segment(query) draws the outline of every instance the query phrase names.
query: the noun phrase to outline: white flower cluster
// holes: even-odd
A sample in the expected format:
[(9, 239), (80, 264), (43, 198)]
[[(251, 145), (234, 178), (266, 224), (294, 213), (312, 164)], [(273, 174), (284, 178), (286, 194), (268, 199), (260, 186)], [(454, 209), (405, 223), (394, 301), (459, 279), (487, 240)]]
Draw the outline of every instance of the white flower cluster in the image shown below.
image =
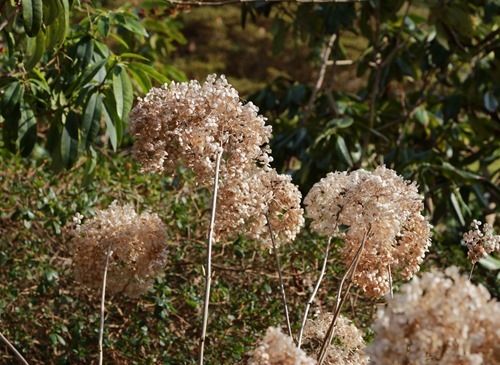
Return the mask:
[(246, 232), (248, 236), (260, 242), (262, 247), (271, 248), (271, 239), (267, 225), (268, 219), (277, 245), (293, 241), (304, 224), (303, 211), (301, 207), (301, 194), (297, 187), (291, 181), (291, 176), (279, 174), (273, 169), (267, 169), (259, 168), (248, 174), (246, 178), (234, 181), (224, 182), (221, 188), (217, 215), (218, 223), (218, 234), (227, 236), (239, 231)]
[(154, 88), (136, 105), (131, 114), (131, 133), (135, 137), (134, 154), (146, 171), (173, 173), (179, 163), (191, 169), (195, 174), (198, 182), (204, 186), (210, 186), (213, 181), (216, 155), (219, 151), (223, 152), (220, 170), (220, 188), (217, 213), (216, 236), (228, 238), (243, 233), (261, 242), (264, 247), (270, 246), (266, 215), (279, 243), (292, 241), (303, 225), (303, 211), (300, 206), (301, 194), (288, 176), (279, 174), (268, 166), (271, 160), (268, 144), (271, 134), (271, 127), (265, 124), (265, 118), (259, 115), (257, 107), (250, 103), (242, 104), (236, 91), (223, 76), (210, 75), (201, 86), (196, 80), (185, 83), (172, 83), (159, 88)]
[[(346, 264), (350, 263), (366, 234), (366, 243), (353, 281), (369, 296), (377, 297), (389, 292), (389, 268), (398, 272), (405, 279), (409, 279), (417, 271), (430, 244), (430, 225), (421, 213), (423, 209), (423, 199), (419, 194), (416, 184), (407, 182), (394, 171), (383, 166), (379, 166), (372, 173), (361, 169), (349, 173), (341, 172), (330, 173), (312, 187), (305, 199), (306, 213), (312, 220), (311, 226), (314, 231), (326, 236), (339, 236), (344, 239), (343, 258)], [(341, 228), (346, 228), (345, 232)]]
[(194, 171), (199, 182), (203, 184), (211, 184), (214, 173), (216, 153), (222, 149), (224, 162), (221, 166), (222, 175), (228, 178), (235, 175), (240, 175), (243, 170), (257, 162), (266, 166), (270, 162), (267, 147), (271, 134), (271, 127), (265, 125), (265, 118), (258, 114), (258, 108), (250, 102), (246, 104), (241, 103), (238, 93), (227, 81), (224, 76), (218, 78), (211, 74), (202, 85), (195, 81), (180, 83), (173, 82), (158, 88), (151, 89), (146, 96), (138, 101), (130, 115), (131, 133), (135, 138), (133, 151), (136, 158), (142, 165), (143, 171), (173, 173), (180, 164)]
[(135, 297), (147, 291), (154, 278), (160, 273), (164, 266), (166, 258), (166, 242), (165, 226), (156, 214), (147, 213), (137, 214), (130, 203), (121, 207), (115, 200), (106, 210), (97, 210), (94, 217), (86, 220), (81, 224), (82, 216), (78, 214), (74, 220), (75, 226), (72, 231), (73, 262), (76, 279), (80, 282), (98, 290), (102, 287), (103, 275), (108, 249), (111, 253), (108, 270), (107, 289), (110, 293), (123, 293), (131, 297)]
[(265, 336), (256, 349), (251, 352), (251, 358), (247, 365), (315, 365), (316, 361), (307, 356), (304, 352), (295, 346), (292, 339), (285, 335), (277, 328), (271, 327), (267, 329)]
[(379, 310), (377, 319), (374, 325), (375, 339), (367, 350), (373, 365), (398, 365), (402, 364), (423, 365), (491, 365), (500, 363), (500, 305), (482, 285), (475, 286), (464, 276), (460, 275), (456, 267), (450, 267), (444, 273), (435, 271), (423, 274), (421, 278), (415, 278), (409, 283), (402, 286), (400, 293), (396, 294), (386, 307)]
[[(368, 357), (364, 354), (365, 348), (365, 343), (361, 331), (346, 317), (340, 315), (336, 322), (333, 340), (324, 363), (326, 365), (368, 365)], [(307, 323), (304, 332), (304, 349), (310, 349), (311, 354), (318, 354), (333, 318), (333, 313), (324, 313), (317, 318)]]
[(484, 224), (481, 231), (482, 222), (474, 219), (471, 225), (471, 230), (467, 232), (463, 235), (463, 244), (467, 246), (468, 250), (468, 256), (472, 263), (475, 263), (488, 254), (500, 251), (500, 235), (495, 235), (493, 231), (493, 227), (487, 223)]

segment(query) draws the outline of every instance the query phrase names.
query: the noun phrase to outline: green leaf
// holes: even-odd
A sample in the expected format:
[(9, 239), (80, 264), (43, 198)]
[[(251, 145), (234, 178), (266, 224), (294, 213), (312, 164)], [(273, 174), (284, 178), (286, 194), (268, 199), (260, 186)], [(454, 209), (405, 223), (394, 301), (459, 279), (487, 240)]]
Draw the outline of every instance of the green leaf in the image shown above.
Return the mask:
[(82, 126), (81, 130), (82, 142), (87, 148), (92, 144), (96, 137), (100, 127), (100, 123), (102, 112), (102, 96), (96, 93), (91, 95), (85, 108), (82, 121)]
[(8, 84), (8, 85), (5, 89), (1, 98), (0, 99), (0, 107), (1, 107), (0, 111), (5, 118), (7, 119), (14, 109), (19, 106), (21, 100), (22, 100), (24, 93), (24, 89), (19, 81), (16, 80)]
[(500, 270), (500, 260), (490, 255), (487, 255), (487, 256), (483, 258), (479, 261), (481, 265), (485, 267), (489, 270), (491, 270), (495, 271)]
[(342, 136), (337, 136), (336, 144), (338, 149), (341, 153), (345, 160), (351, 168), (353, 166), (353, 162), (351, 156), (347, 147), (345, 141)]
[(465, 226), (465, 221), (461, 211), (459, 203), (457, 197), (454, 192), (451, 192), (450, 196), (450, 200), (453, 208), (461, 225), (464, 226)]
[(60, 151), (61, 158), (63, 165), (67, 168), (71, 167), (77, 159), (78, 155), (78, 146), (79, 142), (78, 131), (78, 115), (74, 112), (69, 112), (66, 118), (61, 136)]
[(24, 102), (21, 107), (21, 116), (18, 129), (19, 146), (20, 152), (23, 157), (27, 157), (31, 152), (35, 146), (37, 135), (37, 125), (35, 116), (33, 110)]
[(484, 104), (485, 109), (492, 113), (495, 112), (498, 107), (499, 104), (497, 99), (495, 97), (492, 92), (489, 91), (485, 93), (483, 98)]
[(346, 128), (350, 127), (353, 123), (354, 121), (352, 117), (345, 117), (341, 118), (335, 118), (329, 121), (328, 124), (330, 126), (334, 126), (340, 128)]
[(166, 83), (170, 80), (168, 78), (160, 73), (155, 69), (151, 66), (142, 63), (132, 62), (134, 63), (130, 63), (129, 67), (135, 71), (139, 70), (145, 73), (154, 79), (161, 83)]
[(137, 84), (143, 93), (147, 93), (152, 87), (152, 84), (149, 76), (140, 70), (136, 69), (129, 68), (129, 71), (134, 80)]
[(43, 16), (43, 5), (42, 0), (22, 0), (22, 11), (24, 28), (28, 36), (33, 37), (37, 35), (41, 29)]
[(133, 101), (133, 91), (130, 79), (126, 71), (123, 67), (116, 67), (113, 73), (113, 93), (116, 106), (117, 115), (121, 120), (125, 122), (131, 109)]
[(2, 133), (3, 141), (5, 146), (10, 152), (15, 153), (17, 152), (17, 146), (18, 132), (21, 115), (19, 107), (10, 112), (8, 116), (3, 115), (5, 119), (2, 128)]
[(26, 57), (24, 62), (26, 69), (30, 70), (39, 62), (43, 55), (45, 51), (45, 33), (42, 31), (40, 31), (35, 38), (28, 38), (27, 42)]
[(44, 0), (43, 3), (43, 23), (47, 26), (51, 25), (57, 18), (57, 15), (58, 17), (60, 11), (59, 2), (58, 0)]
[(117, 115), (115, 111), (114, 105), (110, 107), (106, 101), (108, 99), (105, 99), (105, 103), (106, 107), (104, 108), (103, 113), (106, 124), (106, 132), (110, 141), (112, 147), (115, 152), (118, 146), (118, 136), (117, 129), (114, 125), (121, 125), (121, 120)]

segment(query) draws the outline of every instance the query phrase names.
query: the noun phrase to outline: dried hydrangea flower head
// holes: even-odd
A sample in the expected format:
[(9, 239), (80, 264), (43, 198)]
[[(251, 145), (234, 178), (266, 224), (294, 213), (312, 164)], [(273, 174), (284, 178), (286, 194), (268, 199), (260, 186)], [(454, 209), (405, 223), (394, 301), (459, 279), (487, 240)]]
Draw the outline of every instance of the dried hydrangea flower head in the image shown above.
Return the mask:
[[(372, 173), (361, 169), (349, 173), (345, 172), (330, 173), (312, 187), (305, 199), (306, 213), (312, 219), (311, 228), (321, 235), (342, 237), (345, 243), (342, 254), (346, 265), (350, 263), (367, 233), (366, 244), (353, 280), (356, 285), (362, 288), (366, 295), (374, 297), (382, 296), (388, 292), (390, 276), (388, 268), (399, 273), (407, 281), (417, 271), (430, 244), (430, 225), (421, 213), (423, 209), (423, 199), (419, 194), (416, 184), (406, 181), (394, 171), (383, 166), (379, 166)], [(347, 227), (346, 232), (341, 232), (341, 227)]]
[(193, 81), (179, 83), (173, 82), (158, 88), (151, 89), (146, 96), (140, 100), (131, 112), (131, 133), (135, 138), (134, 155), (141, 164), (144, 171), (172, 173), (180, 163), (194, 171), (201, 183), (211, 183), (214, 173), (216, 155), (220, 148), (224, 151), (221, 176), (231, 176), (237, 173), (247, 165), (258, 162), (266, 166), (270, 160), (266, 146), (271, 135), (271, 127), (265, 125), (265, 118), (258, 114), (258, 108), (250, 102), (243, 105), (237, 92), (227, 81), (224, 76), (209, 75), (203, 84)]
[(248, 365), (315, 365), (316, 361), (310, 358), (301, 350), (296, 347), (292, 339), (285, 335), (277, 328), (271, 327), (267, 329), (265, 336), (256, 349), (251, 352), (251, 358), (248, 363)]
[(277, 173), (275, 169), (255, 168), (247, 171), (242, 178), (226, 180), (222, 182), (219, 194), (219, 203), (217, 215), (218, 219), (218, 235), (228, 237), (237, 232), (243, 232), (249, 237), (261, 243), (263, 247), (269, 248), (272, 246), (267, 223), (268, 218), (277, 245), (293, 241), (304, 224), (303, 210), (301, 206), (301, 194), (296, 185), (293, 184), (289, 175)]
[[(368, 357), (364, 354), (365, 344), (361, 331), (348, 319), (344, 316), (340, 315), (336, 322), (335, 331), (335, 335), (325, 360), (324, 364), (329, 365), (368, 365)], [(311, 349), (310, 354), (318, 354), (333, 318), (333, 313), (323, 313), (317, 318), (308, 322), (305, 328), (303, 344), (305, 349)]]
[(409, 283), (402, 286), (401, 291), (390, 300), (387, 306), (379, 310), (377, 319), (374, 324), (375, 338), (367, 350), (373, 364), (390, 365), (410, 364), (417, 365), (487, 365), (500, 364), (500, 305), (482, 285), (475, 286), (464, 276), (460, 275), (456, 267), (450, 267), (444, 273), (435, 271), (423, 274), (421, 278), (415, 278)]
[(493, 227), (486, 222), (481, 229), (482, 222), (474, 219), (471, 225), (471, 230), (467, 232), (463, 235), (463, 243), (467, 246), (469, 258), (473, 264), (477, 263), (482, 258), (489, 254), (500, 250), (500, 235), (495, 235), (493, 231)]
[(120, 206), (115, 200), (106, 210), (97, 210), (95, 216), (80, 223), (82, 218), (79, 214), (74, 221), (77, 225), (72, 229), (73, 261), (76, 279), (83, 284), (99, 290), (102, 286), (103, 275), (108, 249), (111, 249), (107, 281), (107, 290), (113, 294), (123, 293), (131, 297), (135, 297), (147, 291), (154, 278), (162, 271), (166, 258), (166, 240), (165, 227), (158, 215), (149, 213), (137, 214), (132, 205), (128, 204)]

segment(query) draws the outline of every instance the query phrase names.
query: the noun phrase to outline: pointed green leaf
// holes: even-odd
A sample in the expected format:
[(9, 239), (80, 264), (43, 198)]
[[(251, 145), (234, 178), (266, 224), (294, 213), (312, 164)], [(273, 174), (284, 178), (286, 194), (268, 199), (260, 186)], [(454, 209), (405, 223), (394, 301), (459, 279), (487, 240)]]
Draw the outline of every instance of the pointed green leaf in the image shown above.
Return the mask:
[(37, 35), (41, 29), (43, 16), (43, 5), (42, 0), (21, 0), (22, 8), (23, 22), (26, 33), (28, 36), (33, 37)]
[(28, 38), (27, 43), (25, 66), (28, 70), (32, 69), (41, 59), (45, 51), (45, 33), (42, 31), (40, 31), (35, 38)]
[(348, 164), (351, 168), (353, 166), (353, 162), (351, 156), (347, 147), (345, 141), (342, 136), (337, 136), (336, 144), (338, 149), (341, 153), (344, 158), (344, 159)]
[(79, 117), (75, 112), (70, 112), (67, 116), (64, 124), (62, 133), (61, 137), (60, 150), (61, 159), (64, 166), (67, 168), (71, 167), (77, 159), (78, 153), (78, 145), (79, 141), (78, 134), (78, 121)]
[(81, 131), (82, 138), (82, 142), (87, 148), (92, 144), (96, 137), (98, 133), (100, 127), (100, 123), (102, 112), (102, 96), (96, 93), (91, 95), (85, 108), (82, 120), (82, 133)]
[(19, 140), (19, 147), (21, 155), (25, 157), (29, 155), (33, 149), (35, 145), (37, 136), (37, 125), (35, 116), (32, 109), (24, 102), (21, 107), (21, 116), (19, 124), (18, 136)]

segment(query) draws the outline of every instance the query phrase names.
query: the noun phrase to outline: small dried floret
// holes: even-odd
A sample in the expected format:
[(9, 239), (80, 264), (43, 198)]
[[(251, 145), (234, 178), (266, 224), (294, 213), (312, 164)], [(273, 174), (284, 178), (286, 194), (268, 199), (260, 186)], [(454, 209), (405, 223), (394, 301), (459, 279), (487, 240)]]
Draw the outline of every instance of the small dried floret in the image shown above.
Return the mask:
[(259, 344), (257, 348), (251, 352), (251, 358), (248, 363), (248, 365), (313, 365), (317, 362), (310, 358), (301, 350), (295, 346), (292, 339), (285, 335), (277, 328), (269, 327), (264, 338)]
[(409, 283), (402, 286), (401, 291), (388, 301), (388, 305), (380, 309), (374, 324), (375, 338), (367, 350), (373, 365), (398, 365), (402, 364), (423, 365), (487, 365), (500, 364), (500, 305), (483, 286), (472, 284), (467, 277), (460, 275), (456, 267), (450, 267), (444, 273), (435, 271), (423, 274), (421, 278), (415, 278)]
[(246, 171), (243, 175), (233, 179), (222, 181), (219, 193), (217, 219), (217, 229), (218, 235), (228, 237), (238, 232), (242, 232), (251, 238), (261, 242), (263, 247), (271, 247), (271, 241), (267, 224), (268, 219), (277, 245), (293, 241), (304, 224), (303, 211), (301, 207), (301, 194), (296, 185), (292, 184), (290, 175), (279, 174), (273, 169), (254, 168)]
[[(344, 316), (340, 315), (337, 319), (333, 340), (324, 363), (326, 365), (368, 365), (368, 357), (364, 354), (365, 348), (365, 343), (361, 332), (351, 321)], [(333, 318), (333, 313), (324, 313), (317, 318), (308, 322), (304, 330), (304, 340), (303, 338), (304, 349), (310, 349), (310, 354), (318, 355), (322, 344)]]
[(258, 108), (250, 102), (242, 104), (237, 92), (227, 81), (224, 76), (210, 75), (202, 85), (195, 81), (179, 83), (173, 82), (158, 88), (151, 89), (146, 96), (140, 100), (131, 112), (131, 133), (135, 138), (133, 151), (136, 158), (142, 165), (143, 171), (173, 173), (180, 163), (194, 171), (200, 183), (211, 184), (214, 173), (216, 153), (222, 149), (223, 153), (223, 162), (221, 166), (221, 177), (226, 178), (239, 174), (246, 166), (257, 163), (267, 166), (270, 161), (267, 146), (271, 133), (271, 127), (265, 125), (265, 117), (258, 115)]
[[(423, 209), (423, 199), (419, 194), (416, 184), (407, 182), (394, 171), (379, 165), (372, 173), (361, 169), (349, 173), (345, 172), (330, 173), (324, 178), (312, 187), (305, 199), (307, 215), (312, 219), (311, 226), (314, 231), (326, 236), (338, 236), (344, 238), (343, 258), (347, 266), (355, 255), (365, 235), (367, 235), (365, 246), (353, 282), (364, 290), (366, 295), (375, 297), (383, 295), (389, 291), (389, 270), (399, 272), (404, 279), (409, 279), (417, 271), (430, 244), (430, 225), (421, 213)], [(343, 232), (340, 228), (347, 228)]]
[(113, 294), (123, 293), (131, 297), (137, 296), (147, 291), (153, 280), (163, 269), (166, 258), (166, 241), (165, 227), (158, 215), (150, 213), (137, 214), (131, 204), (120, 206), (115, 200), (106, 210), (97, 210), (94, 217), (86, 220), (80, 225), (82, 216), (78, 215), (75, 220), (76, 226), (72, 228), (73, 262), (76, 279), (87, 286), (97, 289), (102, 287), (103, 274), (108, 250), (111, 252), (108, 269), (106, 290)]
[(493, 228), (489, 223), (485, 223), (481, 229), (482, 222), (474, 219), (471, 225), (471, 230), (467, 232), (463, 236), (463, 243), (468, 247), (468, 256), (472, 263), (475, 263), (488, 254), (499, 251), (500, 249), (500, 235), (494, 235)]

